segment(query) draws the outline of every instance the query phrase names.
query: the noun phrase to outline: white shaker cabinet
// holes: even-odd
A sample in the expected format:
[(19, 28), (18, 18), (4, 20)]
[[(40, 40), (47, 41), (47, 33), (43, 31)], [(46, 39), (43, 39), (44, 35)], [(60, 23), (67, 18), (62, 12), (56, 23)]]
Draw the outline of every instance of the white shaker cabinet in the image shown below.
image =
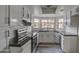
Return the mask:
[(23, 45), (24, 46), (18, 47), (12, 47), (14, 46), (10, 47), (10, 52), (13, 53), (31, 53), (31, 40), (30, 40)]
[(7, 13), (6, 15), (7, 12), (6, 7), (8, 6), (0, 5), (0, 26), (5, 26), (5, 17), (7, 17)]
[(31, 41), (30, 39), (27, 43), (22, 46), (22, 53), (31, 53)]
[(23, 10), (22, 9), (23, 6), (17, 5), (11, 5), (10, 8), (10, 15), (11, 19), (16, 19), (18, 20), (22, 19)]
[(24, 12), (23, 17), (29, 22), (31, 22), (32, 12), (32, 6), (28, 5), (29, 6), (26, 5), (22, 7), (24, 8), (22, 8), (23, 10), (23, 14)]
[(63, 51), (67, 53), (76, 53), (77, 51), (77, 36), (64, 36), (63, 45)]
[(72, 15), (79, 14), (79, 6), (75, 6), (71, 9), (72, 11)]
[(7, 14), (7, 6), (3, 5), (0, 5), (0, 51), (2, 51), (6, 46), (7, 34), (6, 36), (7, 32), (6, 34), (7, 29), (6, 22), (7, 18), (6, 20)]

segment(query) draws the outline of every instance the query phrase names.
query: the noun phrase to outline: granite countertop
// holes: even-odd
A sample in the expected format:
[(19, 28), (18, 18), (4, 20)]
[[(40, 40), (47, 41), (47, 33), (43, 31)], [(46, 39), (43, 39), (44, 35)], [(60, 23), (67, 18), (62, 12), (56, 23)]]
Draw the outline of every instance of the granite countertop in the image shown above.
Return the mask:
[(76, 34), (70, 33), (66, 32), (65, 34), (64, 32), (64, 36), (79, 36)]

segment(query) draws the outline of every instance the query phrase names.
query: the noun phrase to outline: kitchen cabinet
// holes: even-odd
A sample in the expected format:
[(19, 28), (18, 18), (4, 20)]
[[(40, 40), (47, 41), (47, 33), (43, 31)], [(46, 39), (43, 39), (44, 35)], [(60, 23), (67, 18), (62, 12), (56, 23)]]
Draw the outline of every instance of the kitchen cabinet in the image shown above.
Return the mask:
[(72, 10), (71, 8), (72, 12), (72, 15), (79, 14), (79, 6), (75, 6)]
[(23, 11), (23, 18), (29, 22), (31, 22), (32, 11), (32, 7), (29, 5), (27, 6), (26, 4), (25, 7), (24, 5), (22, 9)]
[(39, 32), (39, 38), (40, 42), (44, 42), (51, 43), (56, 43), (58, 41), (56, 40), (55, 39), (54, 32), (53, 31), (41, 32), (43, 31)]
[(22, 19), (23, 10), (22, 9), (23, 6), (15, 5), (11, 5), (10, 8), (10, 15), (11, 19), (16, 19), (18, 20)]
[(31, 53), (31, 40), (29, 40), (26, 44), (22, 46), (22, 53)]
[(72, 11), (71, 18), (71, 25), (75, 27), (77, 27), (79, 24), (79, 6), (75, 6), (71, 11)]
[(31, 53), (31, 40), (30, 40), (27, 42), (22, 46), (10, 46), (10, 52), (13, 53)]
[(77, 51), (77, 36), (64, 36), (63, 45), (63, 51), (67, 53), (76, 53)]
[(10, 14), (10, 21), (15, 20), (15, 19), (20, 21), (21, 20), (25, 19), (26, 20), (30, 22), (32, 12), (31, 7), (32, 6), (26, 6), (14, 5), (10, 5), (10, 12), (9, 10)]
[(7, 43), (6, 44), (7, 36), (7, 32), (6, 32), (8, 28), (6, 21), (7, 21), (6, 17), (8, 16), (7, 13), (8, 13), (7, 10), (7, 6), (4, 5), (0, 5), (0, 51), (1, 51), (5, 48)]
[(70, 10), (66, 12), (66, 25), (69, 26), (71, 25), (71, 10)]
[(8, 10), (7, 6), (1, 5), (0, 8), (0, 26), (2, 27), (3, 25), (3, 27), (7, 24), (5, 24), (7, 21), (8, 13), (7, 8)]
[(71, 15), (72, 11), (70, 10), (73, 8), (69, 7), (66, 7), (65, 10), (63, 17), (64, 15), (64, 21), (66, 26), (71, 26)]
[(78, 36), (77, 47), (77, 51), (79, 54), (79, 38)]
[(79, 6), (67, 6), (65, 9), (65, 16), (64, 14), (66, 25), (69, 26), (73, 26), (73, 24), (75, 20), (73, 21), (72, 22), (71, 16), (76, 15), (74, 14), (79, 14), (78, 10), (77, 11), (76, 13), (76, 9), (78, 9), (78, 7)]
[(20, 28), (14, 31), (14, 35), (13, 39), (10, 40), (10, 45), (9, 43), (10, 49), (10, 51), (13, 53), (18, 53), (22, 52), (23, 53), (31, 53), (31, 34), (27, 32), (27, 27), (24, 27)]

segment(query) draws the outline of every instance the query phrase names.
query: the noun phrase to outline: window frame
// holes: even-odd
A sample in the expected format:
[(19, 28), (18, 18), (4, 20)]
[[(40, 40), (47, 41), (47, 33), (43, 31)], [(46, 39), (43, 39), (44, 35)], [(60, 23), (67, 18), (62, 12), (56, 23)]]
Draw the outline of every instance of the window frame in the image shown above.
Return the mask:
[[(59, 18), (57, 22), (56, 23), (56, 28), (59, 29), (63, 29), (64, 27), (64, 19), (63, 18)], [(63, 19), (63, 21), (58, 21), (61, 19)], [(62, 27), (58, 27), (61, 25), (62, 23)]]

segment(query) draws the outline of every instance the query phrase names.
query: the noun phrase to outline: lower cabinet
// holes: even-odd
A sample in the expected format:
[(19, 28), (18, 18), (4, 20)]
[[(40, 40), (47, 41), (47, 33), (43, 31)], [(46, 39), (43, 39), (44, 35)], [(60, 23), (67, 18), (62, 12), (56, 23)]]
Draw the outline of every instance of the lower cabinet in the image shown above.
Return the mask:
[(26, 44), (22, 46), (22, 53), (31, 53), (31, 40), (29, 40)]
[(77, 51), (77, 36), (64, 36), (63, 45), (63, 51), (66, 53), (76, 53)]
[(22, 48), (20, 47), (12, 47), (14, 46), (10, 47), (10, 53), (21, 53), (22, 52)]
[(79, 36), (78, 39), (77, 44), (78, 48), (77, 46), (77, 51), (79, 54)]
[(10, 47), (10, 52), (13, 53), (31, 53), (31, 40), (28, 41), (28, 42), (21, 47), (14, 47), (16, 46), (12, 47), (14, 46)]

